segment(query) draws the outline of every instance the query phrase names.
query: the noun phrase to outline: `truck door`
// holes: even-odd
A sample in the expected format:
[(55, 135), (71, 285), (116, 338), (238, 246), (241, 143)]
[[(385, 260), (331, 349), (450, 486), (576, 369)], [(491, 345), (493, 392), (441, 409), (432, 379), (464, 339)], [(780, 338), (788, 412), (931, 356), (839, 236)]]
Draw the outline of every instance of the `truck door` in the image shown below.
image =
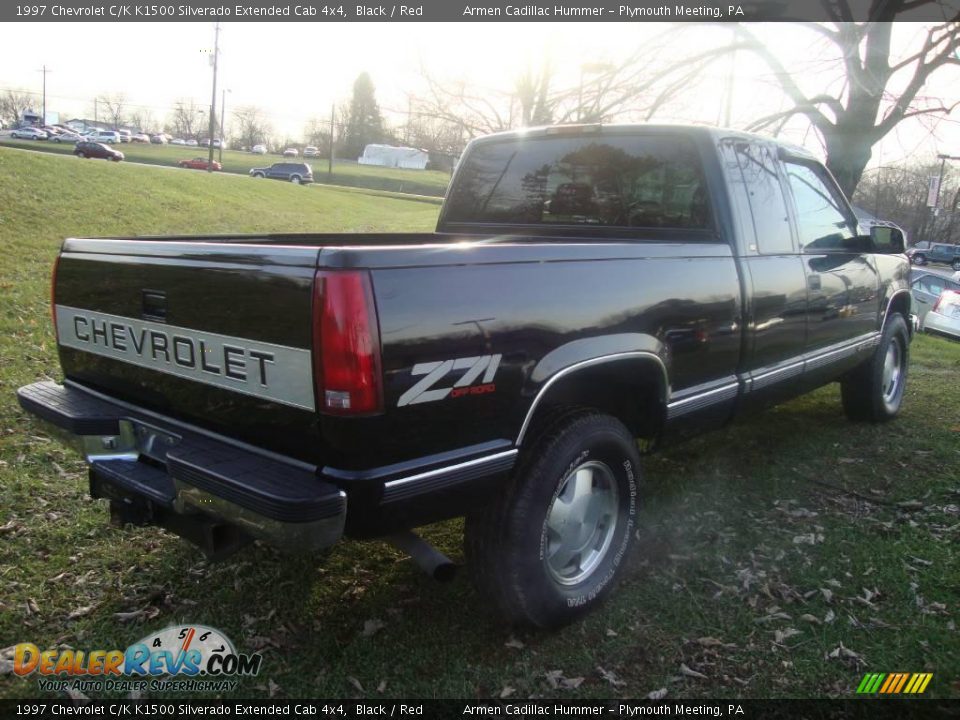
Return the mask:
[(765, 143), (737, 139), (723, 144), (723, 150), (732, 202), (740, 231), (740, 259), (743, 278), (745, 317), (743, 362), (740, 372), (745, 381), (744, 408), (759, 408), (792, 395), (795, 384), (790, 380), (803, 372), (802, 357), (806, 343), (807, 290), (803, 264), (790, 223), (788, 203), (774, 150)]
[(807, 384), (818, 384), (854, 365), (862, 358), (863, 343), (877, 333), (879, 316), (879, 277), (867, 242), (858, 234), (856, 220), (835, 183), (823, 167), (815, 162), (784, 157), (784, 167), (793, 202), (794, 218), (802, 255), (808, 293), (807, 332), (805, 373)]

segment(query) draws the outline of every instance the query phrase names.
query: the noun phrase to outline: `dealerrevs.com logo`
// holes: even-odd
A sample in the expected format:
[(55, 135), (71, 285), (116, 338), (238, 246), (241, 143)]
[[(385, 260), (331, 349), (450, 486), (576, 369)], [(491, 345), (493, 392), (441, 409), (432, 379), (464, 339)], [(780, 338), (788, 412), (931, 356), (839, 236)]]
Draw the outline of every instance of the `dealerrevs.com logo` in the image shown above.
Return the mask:
[(259, 673), (263, 659), (260, 653), (248, 654), (238, 653), (230, 640), (220, 630), (200, 625), (173, 625), (146, 637), (122, 650), (41, 650), (31, 642), (15, 645), (13, 671), (18, 676), (37, 675), (41, 691), (57, 691), (69, 688), (82, 691), (162, 691), (166, 690), (209, 691), (213, 692), (234, 690), (238, 684), (237, 677), (254, 676)]

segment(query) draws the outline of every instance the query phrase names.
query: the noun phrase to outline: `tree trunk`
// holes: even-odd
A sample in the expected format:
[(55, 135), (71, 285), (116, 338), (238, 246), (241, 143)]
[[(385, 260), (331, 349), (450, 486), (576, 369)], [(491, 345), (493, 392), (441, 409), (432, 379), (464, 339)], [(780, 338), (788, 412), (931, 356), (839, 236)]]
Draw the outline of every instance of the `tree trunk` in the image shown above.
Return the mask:
[(837, 181), (841, 189), (848, 199), (852, 196), (871, 158), (871, 152), (875, 139), (872, 133), (866, 132), (845, 132), (841, 129), (837, 128), (826, 133), (824, 138), (827, 152), (826, 165)]

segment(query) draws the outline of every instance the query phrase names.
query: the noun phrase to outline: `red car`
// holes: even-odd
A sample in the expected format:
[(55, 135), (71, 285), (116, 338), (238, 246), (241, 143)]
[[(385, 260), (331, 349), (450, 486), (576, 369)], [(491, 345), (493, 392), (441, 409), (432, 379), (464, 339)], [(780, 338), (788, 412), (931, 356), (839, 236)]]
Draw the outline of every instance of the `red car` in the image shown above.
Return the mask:
[(222, 168), (220, 163), (216, 161), (208, 162), (206, 158), (199, 157), (188, 160), (182, 160), (178, 162), (178, 166), (184, 168), (204, 170), (211, 169), (214, 171), (220, 171)]

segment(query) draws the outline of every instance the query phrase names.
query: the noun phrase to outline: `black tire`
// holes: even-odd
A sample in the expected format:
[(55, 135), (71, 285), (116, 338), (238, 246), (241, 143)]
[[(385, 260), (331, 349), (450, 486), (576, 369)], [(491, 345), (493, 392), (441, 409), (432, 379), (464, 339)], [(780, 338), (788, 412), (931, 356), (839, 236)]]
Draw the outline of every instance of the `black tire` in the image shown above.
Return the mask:
[(952, 265), (952, 269), (956, 271), (960, 271), (960, 258), (955, 258), (952, 262), (951, 267)]
[(265, 174), (263, 173), (258, 172), (253, 174), (253, 177), (257, 179), (261, 179), (265, 178)]
[(291, 183), (299, 185), (302, 184), (302, 179), (300, 175), (294, 174), (295, 175), (291, 175), (290, 180)]
[[(893, 314), (887, 319), (879, 345), (869, 359), (853, 370), (841, 381), (841, 392), (844, 411), (849, 419), (857, 421), (884, 422), (895, 417), (901, 407), (909, 366), (909, 334), (907, 324), (902, 314)], [(888, 361), (896, 370), (896, 376), (887, 368)]]
[(914, 265), (921, 266), (926, 265), (926, 260), (925, 256), (921, 253), (917, 253), (912, 256), (911, 261)]
[[(567, 624), (596, 606), (612, 588), (634, 541), (638, 501), (639, 457), (636, 442), (624, 425), (610, 416), (584, 410), (558, 418), (523, 455), (506, 488), (492, 504), (468, 516), (465, 529), (466, 558), (480, 592), (491, 599), (509, 622), (546, 628)], [(582, 496), (576, 494), (583, 485), (588, 488)], [(558, 524), (566, 533), (555, 531)], [(559, 557), (570, 558), (564, 565)]]

